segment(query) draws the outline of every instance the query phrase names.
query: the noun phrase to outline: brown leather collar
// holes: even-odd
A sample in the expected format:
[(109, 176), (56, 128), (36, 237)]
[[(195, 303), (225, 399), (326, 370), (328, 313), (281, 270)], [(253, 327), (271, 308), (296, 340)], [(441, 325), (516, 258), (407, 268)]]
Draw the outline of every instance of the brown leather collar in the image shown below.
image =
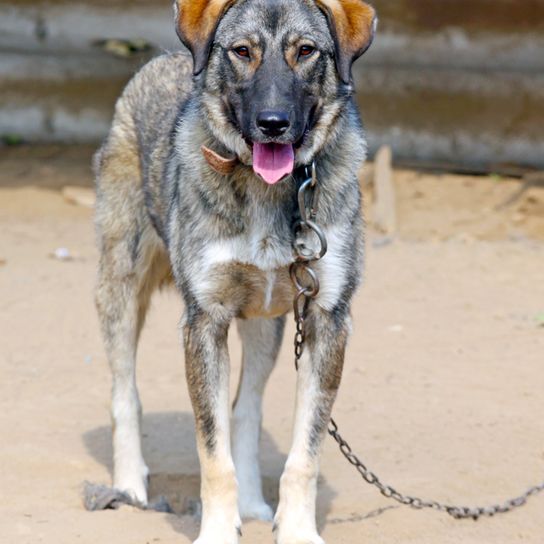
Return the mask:
[(203, 145), (202, 144), (201, 149), (202, 153), (205, 159), (211, 168), (218, 173), (222, 175), (228, 175), (232, 174), (235, 168), (239, 163), (239, 159), (236, 157), (224, 157), (218, 153)]

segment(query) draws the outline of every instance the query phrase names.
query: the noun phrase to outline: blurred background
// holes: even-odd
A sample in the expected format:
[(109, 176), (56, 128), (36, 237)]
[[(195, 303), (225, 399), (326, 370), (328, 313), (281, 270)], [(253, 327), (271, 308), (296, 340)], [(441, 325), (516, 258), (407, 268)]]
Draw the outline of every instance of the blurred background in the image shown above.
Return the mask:
[[(505, 170), (505, 165), (544, 166), (544, 0), (373, 0), (380, 16), (380, 32), (370, 52), (356, 66), (358, 97), (368, 130), (372, 153), (383, 143), (391, 144), (396, 160), (408, 163), (446, 163), (475, 170)], [(29, 142), (98, 143), (108, 129), (114, 102), (131, 74), (149, 58), (162, 51), (181, 48), (173, 29), (171, 0), (3, 0), (0, 5), (0, 135), (5, 143)]]

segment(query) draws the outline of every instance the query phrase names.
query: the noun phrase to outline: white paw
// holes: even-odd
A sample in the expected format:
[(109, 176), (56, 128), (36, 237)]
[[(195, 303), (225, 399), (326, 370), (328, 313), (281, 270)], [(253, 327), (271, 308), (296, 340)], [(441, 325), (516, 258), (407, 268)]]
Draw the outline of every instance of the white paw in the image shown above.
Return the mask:
[(300, 516), (282, 516), (280, 511), (276, 516), (273, 529), (274, 531), (276, 544), (325, 544), (324, 540), (319, 536), (315, 528), (315, 523), (312, 523), (311, 520), (305, 520)]
[(276, 539), (277, 544), (325, 544), (325, 541), (316, 533), (311, 533), (307, 534), (294, 534), (282, 536), (278, 535)]
[(198, 538), (193, 544), (238, 544), (241, 533), (240, 524), (234, 530), (230, 530), (227, 532), (223, 531), (218, 528), (203, 530)]
[(204, 535), (198, 538), (193, 544), (238, 544), (239, 540), (238, 536), (230, 538), (222, 535), (220, 537)]
[(242, 519), (252, 519), (270, 522), (273, 521), (274, 513), (271, 507), (263, 501), (256, 501), (248, 502), (240, 501), (239, 509)]
[(128, 470), (125, 466), (123, 470), (117, 470), (114, 479), (114, 488), (124, 492), (131, 497), (133, 501), (145, 506), (148, 502), (147, 493), (148, 480), (149, 476), (149, 471), (146, 465), (142, 462), (136, 469)]

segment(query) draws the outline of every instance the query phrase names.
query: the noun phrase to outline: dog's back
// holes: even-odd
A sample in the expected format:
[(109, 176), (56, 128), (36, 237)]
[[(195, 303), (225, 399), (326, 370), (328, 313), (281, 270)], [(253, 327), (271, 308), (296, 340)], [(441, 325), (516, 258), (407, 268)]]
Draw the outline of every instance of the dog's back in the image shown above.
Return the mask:
[[(120, 179), (129, 179), (140, 187), (144, 181), (157, 182), (155, 162), (159, 165), (164, 163), (163, 159), (169, 148), (170, 136), (180, 108), (189, 95), (193, 87), (192, 72), (193, 61), (189, 55), (182, 53), (173, 53), (160, 56), (152, 60), (141, 69), (128, 84), (117, 102), (111, 130), (104, 144), (95, 157), (98, 191), (103, 195), (107, 194), (109, 184), (117, 182), (116, 168), (121, 168)], [(127, 177), (127, 167), (132, 175)]]
[[(96, 294), (96, 301), (102, 315), (109, 315), (113, 301), (118, 301), (122, 293), (111, 291), (111, 281), (102, 281), (101, 278), (117, 277), (117, 284), (139, 293), (140, 315), (145, 312), (151, 292), (158, 286), (171, 280), (171, 272), (164, 246), (156, 231), (149, 208), (149, 195), (159, 192), (162, 173), (170, 147), (170, 138), (179, 109), (192, 90), (192, 58), (184, 53), (174, 53), (155, 58), (142, 68), (127, 85), (116, 105), (114, 119), (108, 137), (94, 159), (97, 189), (96, 223), (102, 268), (107, 271), (99, 277)], [(115, 334), (105, 326), (104, 333), (106, 339)], [(142, 322), (135, 327), (140, 330)]]
[[(170, 272), (166, 257), (158, 258), (165, 250), (155, 230), (152, 219), (156, 214), (145, 205), (150, 203), (150, 196), (158, 194), (167, 156), (171, 148), (170, 143), (171, 135), (180, 108), (191, 92), (193, 86), (191, 57), (183, 52), (161, 55), (147, 63), (130, 81), (116, 104), (113, 122), (107, 138), (95, 157), (94, 162), (97, 190), (96, 221), (99, 245), (103, 255), (111, 247), (124, 247), (125, 251), (118, 258), (126, 262), (126, 268), (132, 267), (137, 260), (136, 255), (140, 252), (144, 253), (144, 268), (153, 266), (158, 272), (150, 275), (156, 279), (146, 288), (152, 290), (156, 285), (170, 279)], [(124, 244), (118, 245), (117, 240), (124, 240)]]

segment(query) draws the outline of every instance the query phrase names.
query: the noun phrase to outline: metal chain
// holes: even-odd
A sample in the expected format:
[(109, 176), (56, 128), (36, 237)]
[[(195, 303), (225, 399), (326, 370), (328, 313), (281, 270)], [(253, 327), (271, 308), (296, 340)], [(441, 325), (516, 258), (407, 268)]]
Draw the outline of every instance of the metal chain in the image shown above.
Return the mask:
[(382, 495), (398, 502), (416, 509), (432, 509), (446, 513), (456, 519), (471, 519), (476, 520), (484, 516), (491, 517), (495, 515), (509, 512), (524, 505), (530, 497), (544, 491), (544, 482), (530, 488), (520, 496), (509, 500), (504, 503), (485, 507), (464, 507), (445, 504), (430, 500), (425, 500), (400, 493), (392, 487), (381, 482), (379, 478), (355, 455), (349, 445), (338, 432), (338, 426), (332, 418), (327, 431), (337, 443), (342, 453), (349, 463), (353, 465), (366, 482), (376, 487)]
[[(318, 295), (320, 287), (318, 277), (311, 265), (324, 257), (327, 251), (327, 241), (324, 232), (315, 222), (319, 197), (315, 163), (309, 168), (305, 168), (305, 176), (298, 190), (298, 204), (300, 216), (294, 227), (294, 248), (295, 260), (290, 269), (291, 278), (296, 288), (294, 303), (294, 309), (296, 328), (294, 345), (295, 349), (295, 366), (297, 370), (305, 347), (305, 322), (310, 303)], [(509, 512), (526, 504), (529, 498), (544, 491), (544, 483), (531, 487), (520, 496), (499, 504), (483, 507), (472, 507), (454, 506), (431, 500), (426, 500), (401, 493), (391, 486), (385, 484), (361, 461), (338, 431), (338, 424), (331, 418), (328, 428), (328, 434), (336, 441), (342, 454), (350, 464), (354, 466), (364, 480), (378, 489), (383, 496), (415, 509), (431, 509), (445, 513), (458, 520), (467, 519), (477, 520), (482, 517), (489, 517)], [(308, 247), (306, 240), (311, 232), (319, 243), (318, 250)]]

